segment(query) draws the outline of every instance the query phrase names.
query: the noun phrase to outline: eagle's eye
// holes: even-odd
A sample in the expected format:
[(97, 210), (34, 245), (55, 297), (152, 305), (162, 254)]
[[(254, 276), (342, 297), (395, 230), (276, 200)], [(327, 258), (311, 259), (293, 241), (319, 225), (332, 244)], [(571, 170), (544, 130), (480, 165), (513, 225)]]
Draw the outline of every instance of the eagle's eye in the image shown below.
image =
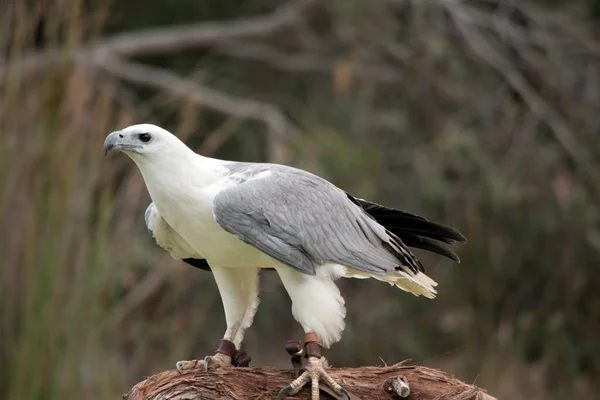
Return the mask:
[(146, 133), (142, 133), (138, 135), (138, 138), (143, 142), (149, 142), (151, 140), (152, 136), (150, 134)]

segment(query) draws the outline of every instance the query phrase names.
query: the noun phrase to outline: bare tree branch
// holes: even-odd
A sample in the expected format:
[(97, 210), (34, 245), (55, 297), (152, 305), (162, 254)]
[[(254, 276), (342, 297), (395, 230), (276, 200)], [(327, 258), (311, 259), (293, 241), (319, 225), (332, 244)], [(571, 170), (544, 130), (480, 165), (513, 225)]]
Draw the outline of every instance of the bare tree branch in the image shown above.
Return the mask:
[(108, 56), (100, 59), (80, 59), (79, 62), (93, 68), (100, 68), (119, 78), (141, 85), (166, 91), (175, 96), (183, 98), (215, 111), (238, 118), (258, 120), (265, 123), (274, 134), (284, 141), (298, 135), (297, 129), (288, 123), (287, 119), (279, 109), (271, 104), (249, 99), (244, 99), (230, 95), (179, 76), (167, 70), (127, 61), (121, 57), (113, 56)]
[(309, 6), (318, 2), (317, 0), (298, 0), (285, 3), (269, 15), (237, 20), (233, 20), (215, 23), (211, 22), (161, 29), (153, 28), (149, 30), (121, 34), (99, 42), (94, 46), (100, 51), (104, 50), (112, 52), (122, 56), (139, 56), (157, 54), (168, 54), (177, 53), (204, 45), (235, 38), (262, 37), (269, 35), (287, 26), (293, 25), (296, 21), (299, 14), (305, 11)]
[(10, 71), (25, 75), (44, 69), (53, 65), (71, 61), (76, 58), (100, 56), (111, 54), (130, 57), (135, 56), (145, 56), (155, 54), (172, 54), (213, 44), (219, 41), (238, 38), (264, 37), (293, 24), (298, 20), (299, 16), (319, 0), (295, 0), (284, 4), (268, 15), (221, 22), (206, 22), (168, 28), (144, 30), (120, 34), (101, 40), (79, 49), (53, 49), (38, 53), (32, 53), (24, 56), (14, 61), (0, 60), (0, 84), (4, 81)]
[(469, 22), (468, 11), (463, 6), (461, 2), (456, 0), (445, 0), (441, 2), (454, 21), (456, 27), (463, 37), (466, 43), (491, 67), (495, 69), (514, 90), (518, 92), (534, 114), (547, 123), (557, 140), (574, 160), (578, 160), (585, 168), (590, 178), (596, 182), (600, 179), (596, 173), (585, 160), (585, 153), (578, 144), (572, 132), (560, 114), (553, 110), (550, 106), (535, 90), (512, 63), (497, 49)]
[[(276, 399), (280, 389), (288, 384), (294, 373), (290, 370), (279, 370), (271, 368), (241, 367), (233, 370), (216, 373), (193, 367), (197, 362), (183, 361), (191, 366), (180, 373), (176, 370), (165, 371), (152, 376), (134, 386), (127, 394), (123, 395), (124, 400), (140, 399), (157, 400), (196, 399)], [(327, 370), (336, 381), (340, 382), (352, 393), (348, 398), (356, 399), (383, 400), (410, 398), (424, 400), (497, 400), (484, 390), (451, 377), (441, 371), (421, 366), (405, 366), (400, 363), (391, 366), (351, 368), (331, 368)], [(303, 400), (310, 398), (310, 390), (306, 387), (291, 399)], [(321, 390), (335, 397), (335, 393), (325, 385), (321, 385)]]
[[(259, 43), (251, 42), (225, 41), (217, 45), (215, 51), (241, 59), (246, 59), (263, 62), (275, 68), (287, 71), (296, 72), (313, 72), (332, 73), (335, 68), (340, 61), (331, 57), (327, 57), (316, 54), (289, 54), (281, 51), (271, 46)], [(400, 81), (400, 70), (396, 68), (385, 66), (375, 66), (356, 63), (355, 68), (356, 76), (375, 82), (392, 83)]]

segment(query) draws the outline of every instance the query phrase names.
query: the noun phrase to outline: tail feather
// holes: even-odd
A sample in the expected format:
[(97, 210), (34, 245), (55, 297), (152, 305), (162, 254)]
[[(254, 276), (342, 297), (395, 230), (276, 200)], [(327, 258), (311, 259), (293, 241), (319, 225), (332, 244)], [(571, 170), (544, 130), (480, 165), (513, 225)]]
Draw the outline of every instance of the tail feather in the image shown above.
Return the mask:
[(387, 283), (400, 289), (418, 296), (423, 296), (432, 299), (436, 297), (437, 292), (435, 289), (438, 283), (429, 277), (422, 272), (418, 272), (416, 275), (411, 275), (403, 271), (390, 271), (386, 274), (374, 274), (349, 268), (346, 268), (346, 272), (343, 277), (350, 278), (356, 278), (361, 279), (372, 278)]

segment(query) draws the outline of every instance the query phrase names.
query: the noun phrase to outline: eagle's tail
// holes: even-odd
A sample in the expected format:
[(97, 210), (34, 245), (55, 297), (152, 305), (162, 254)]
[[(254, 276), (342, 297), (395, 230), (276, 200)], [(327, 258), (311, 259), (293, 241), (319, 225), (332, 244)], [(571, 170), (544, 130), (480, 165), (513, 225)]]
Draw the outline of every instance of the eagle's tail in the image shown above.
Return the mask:
[(389, 271), (385, 274), (375, 274), (350, 268), (346, 268), (346, 271), (343, 277), (350, 278), (356, 278), (360, 279), (373, 278), (390, 284), (417, 296), (421, 295), (431, 299), (435, 298), (437, 292), (435, 289), (437, 283), (423, 272), (419, 272), (413, 275), (400, 270)]

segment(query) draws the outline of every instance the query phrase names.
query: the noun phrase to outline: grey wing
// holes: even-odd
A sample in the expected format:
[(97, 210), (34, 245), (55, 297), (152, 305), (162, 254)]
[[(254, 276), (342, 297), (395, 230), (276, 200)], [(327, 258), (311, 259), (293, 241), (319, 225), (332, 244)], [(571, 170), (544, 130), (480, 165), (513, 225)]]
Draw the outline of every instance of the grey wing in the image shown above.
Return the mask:
[(210, 271), (210, 267), (204, 258), (195, 251), (162, 217), (156, 206), (151, 202), (145, 212), (145, 219), (146, 225), (149, 231), (158, 245), (175, 259), (181, 260), (195, 267), (205, 270)]
[(307, 274), (315, 275), (315, 265), (322, 265), (327, 262), (333, 262), (369, 273), (382, 274), (392, 270), (402, 270), (412, 275), (422, 270), (422, 265), (399, 238), (380, 225), (359, 206), (351, 201), (345, 192), (323, 179), (304, 171), (289, 167), (273, 165), (256, 178), (247, 180), (220, 192), (213, 201), (213, 212), (216, 222), (224, 229), (251, 245), (293, 268)]

